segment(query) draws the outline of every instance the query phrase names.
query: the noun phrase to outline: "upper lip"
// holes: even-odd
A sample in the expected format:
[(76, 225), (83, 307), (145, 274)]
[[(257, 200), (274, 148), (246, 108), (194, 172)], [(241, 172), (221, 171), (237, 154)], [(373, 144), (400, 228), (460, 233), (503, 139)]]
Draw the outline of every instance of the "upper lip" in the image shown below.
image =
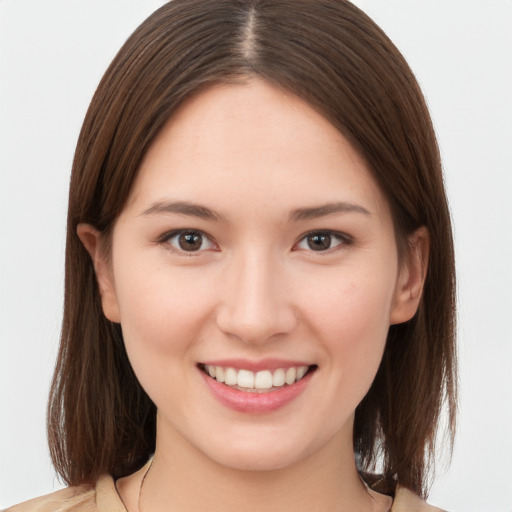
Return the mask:
[(288, 369), (286, 368), (305, 366), (311, 366), (311, 363), (301, 361), (272, 358), (257, 360), (252, 360), (240, 358), (234, 359), (222, 359), (210, 360), (201, 362), (202, 365), (229, 367), (237, 369), (243, 369), (255, 372), (265, 370)]

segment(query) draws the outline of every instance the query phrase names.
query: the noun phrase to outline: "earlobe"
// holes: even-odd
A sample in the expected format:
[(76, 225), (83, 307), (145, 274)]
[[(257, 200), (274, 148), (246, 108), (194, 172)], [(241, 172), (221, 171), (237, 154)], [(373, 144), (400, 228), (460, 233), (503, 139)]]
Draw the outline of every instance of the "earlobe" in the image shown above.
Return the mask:
[(408, 237), (408, 249), (400, 270), (395, 293), (395, 298), (390, 318), (390, 325), (406, 322), (411, 319), (415, 314), (417, 310), (421, 299), (428, 267), (429, 251), (429, 235), (426, 227), (421, 227)]
[(111, 269), (106, 256), (100, 242), (101, 233), (95, 228), (88, 224), (82, 223), (77, 226), (77, 235), (92, 259), (101, 298), (103, 311), (106, 317), (113, 322), (120, 323), (120, 316)]

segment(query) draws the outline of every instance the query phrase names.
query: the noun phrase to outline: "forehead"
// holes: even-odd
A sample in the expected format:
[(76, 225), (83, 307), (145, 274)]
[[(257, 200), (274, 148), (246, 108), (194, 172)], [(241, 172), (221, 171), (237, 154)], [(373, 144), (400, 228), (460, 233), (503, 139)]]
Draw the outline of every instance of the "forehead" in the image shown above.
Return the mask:
[(297, 202), (327, 202), (348, 199), (371, 203), (371, 210), (382, 209), (386, 202), (375, 181), (361, 157), (338, 130), (304, 101), (292, 94), (274, 87), (255, 78), (246, 84), (213, 86), (195, 95), (183, 104), (164, 127), (148, 151), (142, 163), (129, 200), (128, 205), (163, 198), (167, 195), (185, 195), (186, 200), (211, 200), (224, 205), (228, 198), (232, 204), (237, 196), (242, 207), (249, 198), (262, 207), (278, 200), (281, 205), (295, 208)]

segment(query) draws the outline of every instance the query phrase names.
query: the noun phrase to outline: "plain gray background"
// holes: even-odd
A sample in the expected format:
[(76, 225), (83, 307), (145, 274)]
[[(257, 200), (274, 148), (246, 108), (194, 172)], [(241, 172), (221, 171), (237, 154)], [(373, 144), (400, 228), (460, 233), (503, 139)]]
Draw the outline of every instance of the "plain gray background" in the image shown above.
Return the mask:
[[(512, 0), (361, 0), (357, 3), (384, 29), (407, 58), (425, 92), (436, 127), (443, 157), (455, 229), (459, 290), (459, 328), (461, 376), (460, 427), (451, 468), (441, 464), (429, 501), (453, 512), (512, 512), (512, 498), (509, 491), (512, 454), (512, 347), (509, 323), (512, 316)], [(75, 144), (85, 111), (97, 84), (109, 62), (133, 29), (164, 1), (151, 0), (0, 0), (0, 427), (0, 508), (59, 488), (48, 457), (45, 435), (45, 405), (59, 337), (62, 299), (65, 223), (68, 181)]]

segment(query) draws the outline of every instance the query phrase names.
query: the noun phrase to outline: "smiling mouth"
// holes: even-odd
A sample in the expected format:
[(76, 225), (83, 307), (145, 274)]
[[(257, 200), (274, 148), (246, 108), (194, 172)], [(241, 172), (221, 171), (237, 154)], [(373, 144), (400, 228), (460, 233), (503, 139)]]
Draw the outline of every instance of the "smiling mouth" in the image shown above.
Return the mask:
[(200, 364), (199, 368), (211, 378), (231, 388), (246, 392), (261, 393), (266, 393), (279, 390), (292, 385), (301, 380), (307, 375), (311, 373), (317, 369), (317, 365), (301, 366), (297, 366), (286, 368), (280, 368), (272, 370), (263, 370), (255, 372), (248, 370), (229, 367)]

